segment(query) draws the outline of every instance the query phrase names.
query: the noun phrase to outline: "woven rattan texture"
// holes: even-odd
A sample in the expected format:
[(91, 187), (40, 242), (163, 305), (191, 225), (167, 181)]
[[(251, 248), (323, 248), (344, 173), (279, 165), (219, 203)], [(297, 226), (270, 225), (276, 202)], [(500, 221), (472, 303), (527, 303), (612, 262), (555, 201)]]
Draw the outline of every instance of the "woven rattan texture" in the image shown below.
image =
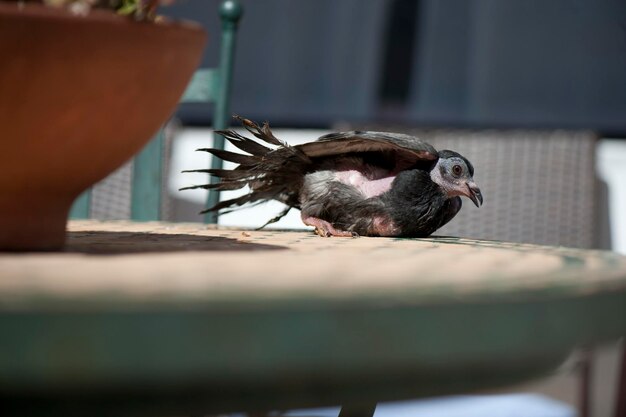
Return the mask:
[[(94, 219), (103, 220), (126, 220), (131, 218), (131, 198), (133, 167), (133, 160), (130, 160), (107, 177), (95, 185), (93, 189), (91, 210), (90, 217)], [(161, 209), (161, 219), (166, 220), (171, 218), (171, 200), (167, 193), (167, 176), (172, 143), (175, 128), (175, 123), (168, 123), (165, 128), (165, 136), (162, 165)]]

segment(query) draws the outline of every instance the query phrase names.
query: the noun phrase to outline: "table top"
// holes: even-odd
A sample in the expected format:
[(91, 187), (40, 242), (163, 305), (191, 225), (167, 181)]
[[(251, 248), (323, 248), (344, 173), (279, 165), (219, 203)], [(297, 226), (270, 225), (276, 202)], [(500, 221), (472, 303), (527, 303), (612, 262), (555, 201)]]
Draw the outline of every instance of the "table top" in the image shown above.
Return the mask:
[[(66, 251), (61, 253), (0, 254), (0, 398), (18, 406), (44, 404), (49, 408), (57, 398), (100, 405), (100, 409), (125, 404), (139, 414), (165, 410), (213, 412), (329, 405), (370, 400), (391, 400), (478, 390), (517, 382), (550, 372), (576, 347), (615, 339), (626, 334), (626, 258), (613, 253), (445, 237), (422, 239), (353, 238), (321, 238), (308, 231), (259, 231), (211, 228), (200, 224), (71, 221)], [(60, 413), (68, 414), (59, 401)]]

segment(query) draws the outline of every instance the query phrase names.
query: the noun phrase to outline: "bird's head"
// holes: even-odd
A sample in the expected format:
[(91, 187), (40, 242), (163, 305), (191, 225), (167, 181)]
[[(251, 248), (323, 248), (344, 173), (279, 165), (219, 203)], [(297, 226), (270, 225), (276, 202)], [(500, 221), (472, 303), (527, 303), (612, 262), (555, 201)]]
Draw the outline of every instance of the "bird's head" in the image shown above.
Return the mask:
[(483, 202), (483, 197), (479, 188), (473, 180), (474, 169), (471, 163), (464, 157), (456, 152), (448, 150), (438, 151), (440, 157), (430, 173), (431, 179), (442, 188), (448, 197), (463, 196), (469, 197), (478, 208)]

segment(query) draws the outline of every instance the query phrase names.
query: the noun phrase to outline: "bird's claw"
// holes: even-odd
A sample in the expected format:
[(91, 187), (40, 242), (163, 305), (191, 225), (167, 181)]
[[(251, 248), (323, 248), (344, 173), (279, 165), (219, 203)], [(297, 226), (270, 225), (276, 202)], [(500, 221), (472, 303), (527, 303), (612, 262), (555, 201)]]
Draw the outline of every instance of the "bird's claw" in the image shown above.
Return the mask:
[(321, 237), (330, 237), (332, 236), (330, 232), (320, 227), (316, 227), (314, 230), (315, 234), (316, 234)]
[(320, 227), (316, 227), (314, 232), (321, 237), (348, 237), (357, 238), (361, 236), (358, 233), (350, 231), (346, 231), (335, 229), (329, 230), (325, 228)]
[(314, 217), (307, 217), (303, 219), (304, 223), (310, 226), (314, 226), (314, 230), (316, 234), (322, 237), (350, 237), (355, 238), (360, 236), (356, 232), (337, 229), (330, 223), (324, 220)]

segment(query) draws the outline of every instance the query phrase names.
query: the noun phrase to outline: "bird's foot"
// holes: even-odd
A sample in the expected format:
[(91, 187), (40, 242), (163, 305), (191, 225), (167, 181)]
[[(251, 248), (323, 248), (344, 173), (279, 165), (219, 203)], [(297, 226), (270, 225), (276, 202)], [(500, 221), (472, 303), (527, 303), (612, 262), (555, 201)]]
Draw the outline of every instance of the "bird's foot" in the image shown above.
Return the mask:
[(303, 221), (306, 225), (315, 227), (315, 233), (322, 237), (360, 237), (357, 233), (351, 231), (347, 231), (336, 229), (333, 225), (326, 221), (315, 217), (303, 217)]

